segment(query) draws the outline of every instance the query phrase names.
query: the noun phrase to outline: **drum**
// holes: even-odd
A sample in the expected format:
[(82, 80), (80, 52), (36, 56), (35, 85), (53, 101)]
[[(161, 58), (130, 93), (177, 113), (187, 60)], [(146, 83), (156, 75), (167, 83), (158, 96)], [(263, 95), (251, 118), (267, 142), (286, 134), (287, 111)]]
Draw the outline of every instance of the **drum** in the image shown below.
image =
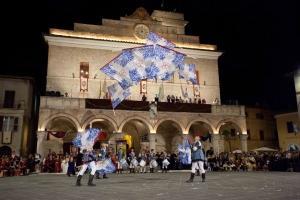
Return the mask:
[(138, 162), (136, 159), (133, 159), (131, 162), (134, 167), (137, 167), (139, 163)]
[(169, 165), (170, 164), (168, 160), (166, 159), (164, 159), (163, 162), (164, 165)]
[(153, 168), (155, 168), (159, 165), (158, 164), (156, 160), (151, 160), (151, 162), (150, 163)]
[(139, 164), (141, 167), (144, 167), (146, 164), (147, 163), (143, 160), (141, 160)]

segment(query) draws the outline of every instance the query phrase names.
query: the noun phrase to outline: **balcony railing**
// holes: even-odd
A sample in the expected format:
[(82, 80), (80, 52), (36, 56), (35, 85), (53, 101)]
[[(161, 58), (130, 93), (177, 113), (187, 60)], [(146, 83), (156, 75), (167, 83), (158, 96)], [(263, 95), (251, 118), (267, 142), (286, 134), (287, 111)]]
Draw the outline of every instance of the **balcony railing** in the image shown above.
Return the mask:
[[(175, 103), (159, 102), (157, 106), (158, 111), (163, 112), (179, 112), (202, 113), (208, 113), (228, 115), (245, 115), (244, 106), (230, 105), (215, 105), (205, 104), (183, 103)], [(88, 99), (78, 98), (58, 97), (54, 97), (43, 96), (41, 99), (40, 108), (43, 109), (112, 109), (111, 103), (111, 99)], [(149, 102), (145, 101), (135, 101), (125, 100), (120, 103), (116, 109), (121, 110), (146, 111), (149, 111)]]
[[(207, 104), (203, 104), (181, 103), (176, 103), (158, 102), (157, 109), (158, 111), (171, 112), (183, 112), (210, 113), (211, 111), (211, 105)], [(145, 101), (133, 101), (125, 100), (120, 103), (116, 109), (123, 110), (148, 111), (149, 111), (149, 102)], [(112, 109), (111, 102), (110, 100), (106, 99), (86, 99), (86, 108), (91, 109)]]

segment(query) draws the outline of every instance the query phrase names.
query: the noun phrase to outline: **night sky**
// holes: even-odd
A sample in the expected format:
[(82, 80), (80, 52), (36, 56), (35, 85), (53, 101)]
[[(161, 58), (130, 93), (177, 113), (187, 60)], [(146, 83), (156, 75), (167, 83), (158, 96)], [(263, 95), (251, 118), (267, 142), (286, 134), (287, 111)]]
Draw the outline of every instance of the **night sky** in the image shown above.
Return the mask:
[(154, 9), (181, 12), (185, 14), (185, 19), (190, 22), (186, 28), (186, 34), (199, 35), (201, 43), (216, 44), (219, 50), (225, 53), (219, 58), (219, 67), (222, 103), (228, 103), (232, 100), (238, 100), (240, 104), (253, 105), (259, 104), (265, 107), (270, 107), (276, 112), (296, 110), (296, 100), (293, 79), (291, 73), (300, 66), (300, 55), (299, 51), (300, 41), (300, 19), (299, 4), (297, 0), (291, 1), (236, 0), (232, 1), (216, 0), (128, 0), (119, 1), (111, 0), (106, 2), (102, 0), (95, 1), (57, 0), (49, 0), (42, 3), (31, 3), (27, 1), (18, 2), (10, 1), (10, 5), (4, 6), (9, 12), (2, 16), (2, 28), (4, 36), (2, 40), (2, 48), (4, 52), (0, 74), (8, 75), (31, 76), (35, 78), (39, 93), (43, 95), (45, 90), (47, 59), (47, 46), (43, 39), (43, 34), (47, 34), (50, 28), (73, 29), (73, 22), (92, 24), (101, 24), (101, 18), (117, 19), (121, 16), (129, 15), (139, 6), (145, 7), (150, 14)]

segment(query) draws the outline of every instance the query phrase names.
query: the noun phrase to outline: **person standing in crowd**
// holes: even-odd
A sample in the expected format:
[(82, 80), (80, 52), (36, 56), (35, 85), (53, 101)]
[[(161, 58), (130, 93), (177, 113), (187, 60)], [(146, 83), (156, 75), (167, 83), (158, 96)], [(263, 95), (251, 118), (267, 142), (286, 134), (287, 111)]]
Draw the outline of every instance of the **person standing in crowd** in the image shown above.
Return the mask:
[(70, 174), (75, 175), (75, 164), (73, 156), (70, 156), (68, 163), (67, 175), (69, 176), (72, 175)]
[(200, 138), (199, 136), (195, 136), (194, 142), (191, 146), (191, 151), (192, 167), (191, 172), (190, 179), (185, 182), (189, 182), (187, 183), (193, 182), (196, 170), (198, 167), (200, 170), (200, 172), (202, 176), (202, 182), (205, 182), (205, 176), (204, 163), (205, 157), (200, 140)]
[(122, 166), (122, 162), (124, 159), (125, 154), (124, 153), (122, 148), (120, 147), (117, 153), (117, 173), (122, 173), (123, 168)]
[(88, 186), (95, 186), (95, 184), (93, 184), (93, 180), (96, 170), (96, 164), (95, 166), (96, 157), (93, 151), (94, 150), (90, 150), (84, 149), (83, 152), (83, 165), (81, 166), (81, 170), (79, 172), (77, 177), (76, 186), (81, 186), (81, 180), (83, 175), (88, 167), (92, 168), (91, 169), (90, 176), (89, 174)]

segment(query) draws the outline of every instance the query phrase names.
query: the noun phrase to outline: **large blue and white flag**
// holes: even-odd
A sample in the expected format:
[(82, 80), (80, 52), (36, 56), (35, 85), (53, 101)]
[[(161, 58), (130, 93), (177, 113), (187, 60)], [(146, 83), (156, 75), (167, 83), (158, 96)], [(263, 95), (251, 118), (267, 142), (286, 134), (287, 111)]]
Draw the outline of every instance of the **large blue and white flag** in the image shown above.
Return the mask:
[(91, 129), (87, 129), (84, 133), (77, 133), (77, 136), (73, 139), (72, 143), (73, 141), (74, 146), (83, 149), (92, 150), (93, 148), (93, 146), (96, 140), (101, 133), (100, 129), (94, 128), (89, 128)]
[(197, 79), (195, 71), (195, 64), (184, 64), (179, 67), (179, 77), (180, 79), (184, 79), (188, 81), (190, 81), (194, 84), (197, 84)]
[(155, 57), (154, 64), (159, 70), (157, 74), (157, 79), (162, 80), (170, 80), (172, 77), (174, 73), (177, 68), (182, 68), (183, 64), (184, 66), (184, 61), (185, 55), (176, 51), (167, 48), (159, 45), (156, 45), (154, 49), (155, 53)]
[(125, 99), (131, 94), (128, 88), (124, 90), (119, 84), (120, 83), (115, 83), (115, 84), (108, 86), (108, 91), (111, 97), (112, 105), (113, 109), (114, 109)]
[(146, 42), (147, 45), (159, 45), (164, 46), (170, 49), (171, 49), (175, 48), (175, 44), (164, 38), (157, 34), (153, 32), (150, 32), (148, 35)]
[(133, 85), (133, 84), (130, 78), (129, 77), (129, 69), (127, 66), (134, 58), (131, 52), (129, 51), (122, 51), (117, 57), (100, 69), (101, 71), (110, 77), (118, 81), (120, 85), (123, 89), (126, 89)]

